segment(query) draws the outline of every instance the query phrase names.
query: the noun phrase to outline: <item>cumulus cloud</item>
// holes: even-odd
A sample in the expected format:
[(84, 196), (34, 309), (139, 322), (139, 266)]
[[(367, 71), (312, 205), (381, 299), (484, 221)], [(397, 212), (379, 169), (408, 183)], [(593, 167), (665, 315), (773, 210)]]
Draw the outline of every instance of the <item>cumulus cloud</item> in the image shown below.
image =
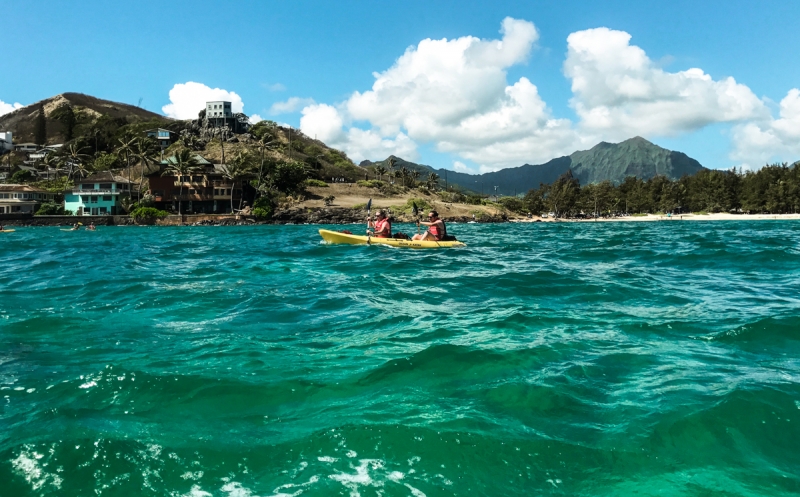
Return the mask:
[(267, 87), (270, 91), (275, 92), (285, 91), (287, 89), (286, 88), (283, 84), (279, 83), (274, 83), (276, 84), (267, 85)]
[[(519, 165), (520, 161), (547, 160), (555, 155), (571, 152), (580, 141), (569, 120), (554, 119), (534, 84), (525, 77), (510, 85), (506, 79), (509, 67), (526, 62), (539, 36), (536, 26), (528, 21), (506, 18), (501, 25), (502, 39), (484, 40), (470, 36), (453, 39), (425, 40), (410, 48), (386, 71), (374, 74), (375, 80), (370, 90), (355, 93), (338, 107), (308, 106), (300, 126), (306, 134), (318, 133), (335, 136), (353, 158), (370, 151), (385, 151), (406, 157), (416, 153), (416, 142), (434, 143), (440, 151), (450, 152), (489, 167)], [(355, 137), (364, 137), (381, 146), (356, 148)], [(350, 124), (367, 121), (372, 128), (366, 131)], [(325, 115), (331, 119), (324, 124)]]
[(470, 174), (474, 174), (476, 172), (461, 161), (454, 161), (452, 167), (454, 171), (464, 173)]
[(24, 106), (19, 103), (7, 103), (1, 100), (0, 101), (0, 116), (11, 112)]
[(169, 93), (169, 98), (171, 103), (162, 107), (162, 111), (169, 117), (177, 119), (191, 119), (196, 117), (200, 111), (204, 109), (207, 101), (230, 101), (233, 113), (243, 112), (244, 105), (240, 96), (234, 92), (225, 90), (220, 88), (211, 88), (201, 83), (194, 82), (190, 82), (175, 84)]
[(249, 120), (250, 124), (254, 125), (264, 120), (261, 116), (257, 114), (252, 114), (254, 115), (249, 116)]
[(365, 130), (355, 127), (344, 129), (344, 121), (338, 109), (326, 104), (315, 104), (305, 107), (302, 111), (300, 126), (304, 134), (314, 137), (333, 147), (345, 150), (350, 157), (357, 162), (366, 159), (384, 158), (390, 155), (396, 155), (413, 161), (419, 158), (416, 145), (406, 134), (399, 132), (392, 136), (387, 137), (373, 130)]
[(733, 137), (734, 148), (731, 154), (731, 159), (738, 161), (740, 166), (750, 169), (758, 168), (771, 161), (781, 161), (792, 162), (800, 159), (800, 89), (795, 88), (789, 91), (786, 97), (780, 102), (778, 119), (769, 118), (759, 121), (747, 123), (735, 126), (732, 133)]
[[(579, 118), (575, 121), (554, 116), (530, 76), (509, 81), (508, 70), (529, 60), (539, 38), (538, 29), (529, 21), (507, 18), (502, 21), (500, 39), (484, 40), (470, 36), (451, 39), (426, 39), (407, 49), (388, 69), (375, 73), (371, 89), (353, 92), (345, 101), (330, 106), (294, 97), (273, 106), (273, 112), (294, 112), (303, 104), (301, 130), (346, 151), (353, 159), (380, 159), (392, 154), (415, 160), (418, 143), (432, 144), (438, 149), (474, 163), (481, 172), (539, 162), (593, 146), (600, 141), (619, 141), (638, 135), (652, 138), (690, 133), (714, 123), (732, 123), (737, 147), (732, 156), (745, 163), (763, 159), (771, 149), (794, 153), (800, 113), (800, 93), (794, 89), (781, 103), (780, 119), (772, 119), (767, 105), (748, 88), (731, 77), (715, 79), (698, 68), (669, 72), (664, 69), (665, 61), (652, 61), (643, 49), (631, 44), (631, 34), (600, 27), (569, 34), (563, 72), (570, 81), (573, 95), (569, 102)], [(453, 167), (467, 167), (460, 160)]]
[(290, 97), (288, 100), (281, 102), (277, 102), (272, 105), (270, 109), (270, 114), (275, 115), (296, 112), (297, 110), (316, 104), (313, 98)]
[(596, 28), (570, 34), (567, 40), (568, 52), (564, 67), (565, 75), (572, 79), (573, 96), (571, 104), (580, 118), (583, 131), (598, 134), (607, 139), (624, 139), (635, 135), (656, 136), (668, 136), (694, 131), (712, 123), (731, 122), (762, 118), (769, 114), (766, 105), (746, 86), (738, 83), (730, 77), (717, 81), (697, 68), (671, 73), (665, 71), (652, 61), (640, 47), (630, 44), (631, 34), (606, 28)]

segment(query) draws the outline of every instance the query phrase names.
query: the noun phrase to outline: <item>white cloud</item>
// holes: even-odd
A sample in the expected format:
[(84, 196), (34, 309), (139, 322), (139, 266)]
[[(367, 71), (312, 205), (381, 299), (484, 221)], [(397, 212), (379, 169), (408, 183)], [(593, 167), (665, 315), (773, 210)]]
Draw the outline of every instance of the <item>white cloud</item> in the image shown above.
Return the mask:
[(15, 110), (23, 107), (23, 105), (19, 103), (7, 103), (1, 100), (0, 101), (0, 116), (11, 112)]
[(787, 95), (780, 103), (778, 119), (770, 118), (735, 126), (733, 130), (733, 138), (734, 148), (731, 154), (731, 158), (747, 169), (756, 169), (769, 162), (776, 161), (794, 162), (800, 159), (800, 90), (796, 88), (789, 91)]
[(746, 86), (738, 83), (731, 77), (716, 81), (697, 67), (674, 73), (666, 72), (650, 59), (642, 49), (630, 44), (631, 34), (606, 28), (598, 28), (572, 33), (568, 38), (568, 53), (564, 66), (565, 75), (572, 79), (573, 98), (571, 103), (581, 120), (580, 124), (584, 133), (596, 133), (606, 139), (625, 139), (635, 135), (654, 136), (674, 135), (694, 131), (712, 123), (737, 122), (749, 119), (762, 118), (768, 114), (767, 106)]
[(267, 86), (268, 89), (273, 92), (279, 92), (284, 91), (287, 89), (286, 88), (283, 84), (279, 83), (275, 83)]
[(457, 172), (465, 173), (470, 174), (474, 174), (474, 171), (463, 163), (463, 162), (458, 161), (454, 161), (453, 164), (453, 170)]
[(249, 120), (250, 124), (254, 125), (258, 123), (259, 122), (264, 120), (261, 116), (257, 114), (252, 114), (254, 115), (249, 116)]
[(289, 99), (283, 102), (277, 102), (272, 105), (270, 109), (270, 114), (275, 115), (294, 112), (307, 106), (316, 104), (313, 98), (290, 97)]
[(218, 88), (211, 88), (201, 83), (191, 82), (175, 84), (169, 93), (170, 104), (165, 105), (162, 110), (167, 116), (178, 119), (191, 119), (196, 118), (199, 112), (203, 110), (207, 101), (230, 101), (233, 113), (243, 112), (244, 105), (240, 96), (234, 92)]
[(401, 132), (392, 137), (386, 137), (372, 130), (365, 130), (354, 127), (344, 130), (344, 122), (339, 110), (332, 106), (325, 104), (315, 104), (305, 107), (302, 111), (303, 116), (300, 122), (300, 127), (304, 134), (320, 140), (331, 146), (344, 150), (356, 162), (366, 159), (384, 158), (390, 155), (395, 155), (411, 160), (417, 160), (419, 156), (416, 149), (416, 145), (408, 136)]
[[(367, 147), (355, 152), (357, 144), (348, 140), (361, 135), (351, 126), (346, 135), (338, 135), (346, 151), (352, 155), (396, 147), (395, 155), (412, 146), (417, 142), (434, 143), (440, 151), (450, 152), (475, 162), (493, 167), (517, 165), (525, 161), (548, 160), (554, 156), (570, 152), (581, 142), (568, 120), (554, 119), (539, 95), (537, 87), (524, 77), (509, 86), (506, 71), (511, 67), (526, 62), (539, 36), (536, 27), (531, 22), (507, 18), (502, 21), (501, 40), (483, 40), (470, 36), (449, 40), (424, 39), (416, 47), (411, 47), (386, 71), (374, 74), (375, 80), (371, 90), (355, 93), (337, 109), (330, 107), (326, 112), (336, 111), (336, 118), (329, 123), (330, 129), (318, 121), (323, 119), (320, 108), (304, 109), (304, 117), (313, 113), (318, 117), (300, 123), (307, 135), (306, 126), (325, 127), (331, 135), (337, 127), (360, 121), (368, 122), (372, 127), (368, 135), (373, 142), (377, 141), (376, 136), (389, 137), (384, 147)], [(371, 156), (372, 160), (384, 156)]]

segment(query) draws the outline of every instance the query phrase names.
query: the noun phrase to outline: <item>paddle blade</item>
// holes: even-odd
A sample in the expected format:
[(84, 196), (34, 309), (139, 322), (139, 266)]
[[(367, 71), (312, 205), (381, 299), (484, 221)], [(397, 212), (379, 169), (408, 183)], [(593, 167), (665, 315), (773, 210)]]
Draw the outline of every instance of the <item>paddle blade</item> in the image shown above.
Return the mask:
[(413, 216), (417, 216), (419, 211), (418, 212), (418, 208), (415, 202), (412, 202), (412, 212)]
[(371, 209), (372, 199), (370, 198), (367, 203), (366, 206), (366, 210), (370, 211)]

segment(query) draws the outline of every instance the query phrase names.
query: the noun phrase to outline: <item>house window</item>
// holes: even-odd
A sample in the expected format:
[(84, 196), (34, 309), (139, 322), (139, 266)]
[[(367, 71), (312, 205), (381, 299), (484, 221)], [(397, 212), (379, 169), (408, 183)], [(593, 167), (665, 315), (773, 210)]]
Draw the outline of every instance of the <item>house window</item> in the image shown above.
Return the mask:
[(100, 214), (106, 214), (107, 212), (107, 208), (105, 207), (100, 207), (99, 210)]
[(194, 189), (189, 189), (188, 192), (190, 194), (196, 194), (196, 190)]
[(89, 201), (89, 196), (80, 196), (81, 201), (84, 203), (88, 203)]
[(99, 185), (100, 189), (105, 189), (110, 190), (111, 188), (111, 184), (101, 184)]
[(98, 197), (96, 196), (92, 196), (91, 199), (91, 203), (97, 203), (98, 199)]
[(112, 196), (108, 195), (104, 196), (103, 197), (103, 201), (105, 201), (107, 202), (112, 200)]

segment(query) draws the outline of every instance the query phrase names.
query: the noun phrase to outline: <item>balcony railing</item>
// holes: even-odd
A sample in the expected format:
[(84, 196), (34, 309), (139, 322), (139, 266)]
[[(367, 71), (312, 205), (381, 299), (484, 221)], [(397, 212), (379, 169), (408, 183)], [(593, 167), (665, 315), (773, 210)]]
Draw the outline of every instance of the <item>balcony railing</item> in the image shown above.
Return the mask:
[(71, 189), (71, 193), (75, 194), (90, 195), (116, 195), (122, 192), (118, 190), (104, 189), (96, 189), (86, 190), (75, 188)]

